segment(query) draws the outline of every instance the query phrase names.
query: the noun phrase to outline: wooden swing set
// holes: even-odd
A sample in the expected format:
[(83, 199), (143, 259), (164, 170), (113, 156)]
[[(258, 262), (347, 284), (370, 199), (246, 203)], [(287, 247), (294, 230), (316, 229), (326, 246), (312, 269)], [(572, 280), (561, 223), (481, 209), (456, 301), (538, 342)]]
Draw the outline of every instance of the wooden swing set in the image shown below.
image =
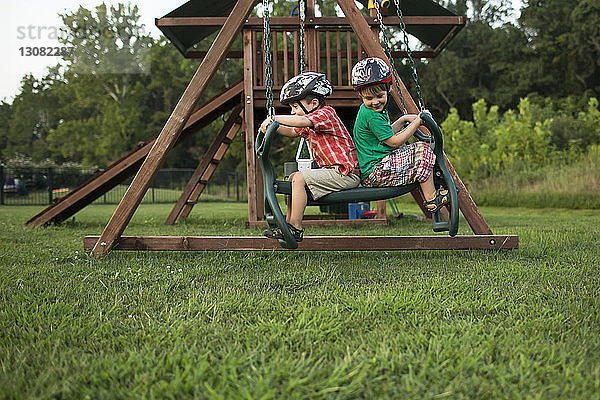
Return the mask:
[[(379, 41), (379, 26), (404, 23), (417, 25), (416, 31), (430, 26), (447, 25), (449, 29), (431, 52), (412, 52), (417, 57), (435, 56), (464, 24), (464, 18), (448, 15), (447, 10), (432, 2), (439, 9), (447, 12), (441, 16), (374, 17), (365, 17), (352, 0), (336, 0), (345, 17), (315, 17), (315, 0), (301, 1), (302, 27), (298, 40), (299, 17), (249, 17), (259, 0), (239, 0), (234, 3), (228, 16), (189, 16), (190, 7), (197, 7), (200, 2), (191, 0), (156, 23), (187, 57), (203, 58), (201, 63), (159, 135), (143, 144), (85, 184), (58, 203), (32, 218), (27, 224), (33, 226), (64, 220), (114, 186), (137, 169), (137, 173), (101, 235), (84, 237), (84, 247), (95, 257), (101, 257), (111, 250), (282, 250), (279, 242), (259, 236), (121, 236), (169, 152), (183, 138), (210, 122), (214, 117), (232, 109), (230, 116), (206, 153), (167, 219), (166, 224), (172, 224), (187, 217), (234, 137), (240, 129), (244, 133), (246, 152), (249, 226), (266, 226), (264, 209), (265, 191), (255, 150), (257, 137), (255, 128), (266, 113), (259, 108), (269, 106), (269, 85), (277, 92), (283, 83), (301, 69), (298, 54), (306, 54), (307, 70), (325, 72), (334, 85), (334, 93), (327, 101), (349, 119), (354, 115), (360, 103), (350, 85), (350, 72), (353, 62), (365, 57), (377, 57), (387, 60), (406, 55), (396, 51), (385, 52)], [(513, 249), (518, 247), (518, 236), (493, 234), (448, 159), (444, 156), (444, 160), (460, 200), (460, 210), (475, 235), (440, 236), (309, 236), (296, 248), (303, 251), (445, 249)], [(244, 79), (200, 107), (195, 106), (224, 58), (241, 56), (244, 61)], [(180, 34), (194, 28), (219, 30), (208, 51), (189, 51)], [(392, 90), (392, 98), (409, 113), (418, 113), (419, 109), (400, 78), (396, 74), (395, 79), (398, 90)], [(378, 202), (378, 216), (375, 220), (307, 221), (307, 225), (370, 223), (387, 223), (384, 200)], [(262, 65), (260, 40), (272, 41), (273, 49)], [(243, 40), (242, 55), (230, 50), (231, 45), (241, 31)], [(422, 194), (415, 188), (411, 193), (418, 204), (422, 206)], [(351, 35), (357, 35), (356, 50), (351, 47)], [(266, 25), (274, 28), (265, 39)], [(320, 42), (322, 35), (326, 40), (324, 53)], [(292, 40), (293, 51), (288, 51), (288, 40)], [(338, 45), (332, 53), (331, 42)], [(270, 68), (272, 73), (271, 77), (264, 71)], [(274, 85), (270, 84), (267, 78), (272, 78)], [(430, 216), (427, 210), (421, 207), (426, 215)]]

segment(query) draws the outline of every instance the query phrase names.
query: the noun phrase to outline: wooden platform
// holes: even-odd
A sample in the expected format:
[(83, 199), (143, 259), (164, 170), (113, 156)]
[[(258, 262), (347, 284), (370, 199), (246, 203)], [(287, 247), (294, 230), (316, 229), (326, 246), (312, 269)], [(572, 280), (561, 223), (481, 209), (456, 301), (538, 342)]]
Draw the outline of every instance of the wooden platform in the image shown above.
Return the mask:
[[(427, 236), (307, 236), (299, 245), (298, 251), (369, 251), (414, 250), (463, 250), (478, 249), (505, 250), (518, 248), (518, 235), (467, 235), (451, 237), (441, 235)], [(240, 251), (256, 251), (291, 250), (282, 249), (277, 241), (263, 237), (255, 236), (232, 237), (224, 236), (122, 236), (111, 250), (181, 251), (221, 251), (225, 250)], [(87, 252), (92, 249), (98, 240), (100, 236), (85, 236), (84, 241), (84, 248)]]

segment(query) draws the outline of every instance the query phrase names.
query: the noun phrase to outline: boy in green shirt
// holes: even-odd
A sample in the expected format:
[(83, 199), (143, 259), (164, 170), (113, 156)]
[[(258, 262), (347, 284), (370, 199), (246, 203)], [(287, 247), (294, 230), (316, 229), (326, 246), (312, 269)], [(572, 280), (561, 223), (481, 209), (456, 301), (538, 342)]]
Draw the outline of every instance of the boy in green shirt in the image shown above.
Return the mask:
[[(416, 182), (420, 184), (425, 200), (424, 204), (430, 212), (435, 212), (448, 203), (448, 191), (443, 189), (435, 189), (432, 172), (436, 157), (431, 149), (425, 142), (407, 143), (408, 139), (416, 132), (422, 122), (418, 115), (404, 115), (392, 124), (386, 109), (392, 73), (387, 64), (379, 58), (368, 58), (357, 62), (352, 71), (352, 84), (363, 102), (359, 110), (354, 127), (354, 138), (363, 186), (372, 187), (401, 186)], [(406, 122), (410, 125), (402, 129)]]

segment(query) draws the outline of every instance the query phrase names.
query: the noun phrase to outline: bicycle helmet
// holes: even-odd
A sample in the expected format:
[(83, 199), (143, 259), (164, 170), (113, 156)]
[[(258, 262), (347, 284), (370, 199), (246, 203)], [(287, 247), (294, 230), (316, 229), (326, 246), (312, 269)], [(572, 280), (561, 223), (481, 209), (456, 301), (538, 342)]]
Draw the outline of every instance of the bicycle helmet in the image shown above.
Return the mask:
[(304, 98), (310, 94), (324, 98), (328, 96), (332, 93), (332, 87), (325, 74), (314, 72), (304, 72), (290, 79), (282, 88), (280, 94), (280, 103), (287, 105), (293, 102), (296, 102)]
[(373, 57), (371, 58), (367, 58), (360, 61), (352, 68), (352, 85), (355, 91), (359, 88), (376, 84), (385, 83), (389, 84), (392, 80), (392, 73), (389, 66), (382, 59)]

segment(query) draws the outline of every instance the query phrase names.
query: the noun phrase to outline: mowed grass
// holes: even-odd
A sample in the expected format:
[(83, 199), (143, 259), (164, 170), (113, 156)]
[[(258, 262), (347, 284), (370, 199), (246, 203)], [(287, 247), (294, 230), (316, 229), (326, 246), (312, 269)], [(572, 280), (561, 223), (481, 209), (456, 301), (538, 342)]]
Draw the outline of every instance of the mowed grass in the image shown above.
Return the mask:
[[(34, 207), (0, 207), (0, 398), (155, 398), (266, 399), (275, 398), (512, 399), (531, 398), (600, 399), (600, 210), (481, 208), (493, 232), (520, 235), (520, 249), (508, 251), (313, 252), (114, 252), (101, 260), (92, 259), (82, 252), (83, 235), (100, 233), (115, 207), (95, 204), (62, 225), (39, 229), (25, 228), (22, 223), (40, 210)], [(170, 205), (142, 205), (124, 234), (261, 235), (260, 229), (244, 229), (245, 203), (198, 203), (186, 223), (168, 228), (163, 222), (170, 210)], [(392, 227), (338, 228), (309, 228), (308, 234), (335, 234), (412, 235), (431, 234), (429, 223), (409, 216), (393, 221)], [(414, 205), (400, 204), (406, 214), (418, 213)], [(459, 233), (470, 233), (464, 219)]]

